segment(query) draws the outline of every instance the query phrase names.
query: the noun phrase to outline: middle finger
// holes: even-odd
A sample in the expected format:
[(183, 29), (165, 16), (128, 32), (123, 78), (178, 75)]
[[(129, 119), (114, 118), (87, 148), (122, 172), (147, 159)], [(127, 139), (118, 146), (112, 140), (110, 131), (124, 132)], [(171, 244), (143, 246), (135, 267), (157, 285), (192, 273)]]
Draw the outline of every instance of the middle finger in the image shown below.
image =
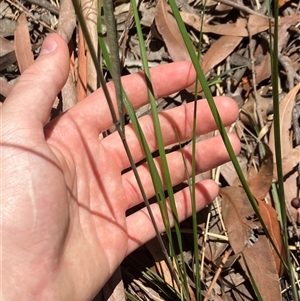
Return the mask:
[[(193, 109), (194, 103), (189, 103), (189, 104), (159, 113), (160, 126), (161, 126), (164, 143), (167, 146), (178, 142), (178, 136), (181, 143), (192, 138), (193, 130)], [(122, 142), (117, 132), (114, 133), (103, 139), (102, 142), (105, 148), (112, 153), (121, 171), (127, 168), (131, 165), (130, 164)], [(199, 100), (197, 103), (197, 127), (196, 129), (197, 135), (200, 135), (216, 130), (216, 125), (208, 104), (206, 100)], [(231, 98), (223, 97), (216, 97), (215, 102), (222, 120), (225, 126), (232, 124), (236, 119), (238, 115), (238, 108), (236, 104)], [(144, 152), (132, 124), (126, 125), (126, 139), (135, 162), (141, 161), (144, 157)], [(153, 120), (150, 114), (139, 119), (140, 124), (151, 152), (156, 151), (158, 147), (154, 128)]]

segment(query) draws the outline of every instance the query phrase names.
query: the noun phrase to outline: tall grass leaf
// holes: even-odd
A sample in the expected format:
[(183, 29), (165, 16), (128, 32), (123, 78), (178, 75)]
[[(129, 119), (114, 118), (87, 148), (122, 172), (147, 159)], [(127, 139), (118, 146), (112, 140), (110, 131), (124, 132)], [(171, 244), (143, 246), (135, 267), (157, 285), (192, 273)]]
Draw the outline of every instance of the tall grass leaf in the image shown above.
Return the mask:
[[(277, 250), (274, 242), (259, 212), (258, 206), (247, 184), (246, 180), (240, 167), (237, 159), (235, 155), (227, 134), (210, 91), (202, 69), (196, 56), (191, 42), (188, 35), (185, 27), (182, 20), (177, 6), (174, 0), (168, 0), (175, 18), (189, 53), (197, 75), (197, 77), (201, 84), (211, 110), (213, 116), (221, 136), (223, 140), (231, 160), (237, 173), (242, 185), (251, 204), (255, 213), (257, 216), (266, 234), (275, 250)], [(277, 251), (278, 255), (280, 256), (279, 252)]]
[[(158, 146), (158, 149), (160, 157), (162, 167), (163, 179), (166, 185), (169, 201), (173, 217), (176, 236), (181, 258), (181, 262), (184, 262), (183, 253), (182, 240), (181, 236), (175, 199), (173, 191), (173, 188), (166, 157), (160, 124), (153, 90), (151, 83), (151, 79), (149, 70), (148, 63), (143, 36), (141, 28), (137, 6), (136, 2), (133, 0), (131, 2), (138, 36), (140, 45), (140, 51), (143, 64), (143, 70), (147, 79), (148, 83), (148, 93), (151, 109)], [(186, 269), (185, 265), (180, 266), (175, 256), (174, 258), (177, 268), (177, 272), (179, 276), (181, 283), (178, 287), (182, 289), (182, 293), (184, 297), (188, 300), (190, 299), (188, 289), (187, 278), (183, 275), (187, 275), (185, 269)], [(169, 240), (173, 240), (170, 234), (170, 229), (166, 229), (168, 236)], [(174, 255), (174, 247), (171, 241), (170, 245), (173, 257)], [(167, 214), (166, 218), (168, 218), (168, 211)], [(163, 201), (165, 202), (165, 198)]]
[[(152, 155), (135, 113), (134, 109), (131, 104), (126, 95), (125, 91), (123, 91), (123, 101), (130, 118), (136, 131), (139, 140), (143, 148), (149, 167), (150, 172), (154, 186), (160, 209), (163, 215), (166, 214), (167, 210), (166, 202), (162, 202), (165, 199), (163, 185), (154, 162)], [(176, 282), (177, 277), (172, 266), (172, 264), (168, 256), (168, 254), (161, 239), (160, 234), (149, 203), (146, 196), (140, 179), (136, 169), (132, 164), (133, 171), (137, 180), (140, 189), (146, 206), (158, 239), (160, 246), (165, 258), (167, 264)], [(111, 70), (112, 66), (109, 53), (108, 53), (104, 39), (101, 35), (102, 29), (100, 19), (98, 22), (99, 42), (106, 65), (109, 71)], [(163, 220), (166, 229), (170, 229), (169, 221), (166, 217)], [(176, 284), (179, 284), (178, 279)]]
[[(294, 269), (291, 258), (289, 250), (289, 246), (287, 228), (287, 220), (285, 198), (285, 194), (283, 174), (282, 163), (282, 158), (281, 141), (282, 137), (280, 129), (280, 118), (279, 95), (279, 90), (278, 92), (279, 85), (278, 78), (279, 72), (278, 67), (279, 69), (278, 59), (279, 49), (278, 45), (279, 39), (279, 2), (275, 0), (273, 9), (274, 11), (274, 26), (273, 39), (270, 33), (270, 46), (271, 60), (272, 74), (271, 78), (273, 89), (273, 109), (274, 115), (273, 119), (274, 129), (274, 139), (275, 153), (277, 168), (277, 188), (274, 184), (274, 189), (277, 189), (276, 193), (278, 193), (279, 205), (278, 203), (279, 212), (281, 219), (281, 229), (283, 237), (284, 245), (286, 249), (287, 263), (287, 271), (289, 275), (293, 294), (295, 301), (299, 301), (299, 297), (298, 290), (295, 284), (295, 280)], [(271, 14), (270, 6), (268, 9), (269, 14)], [(270, 26), (271, 29), (271, 23)]]
[(121, 74), (120, 67), (119, 51), (119, 47), (117, 39), (117, 32), (114, 15), (113, 8), (113, 4), (111, 0), (103, 0), (104, 15), (106, 20), (107, 31), (108, 37), (108, 42), (111, 55), (111, 62), (112, 60), (111, 69), (111, 73), (114, 84), (118, 109), (121, 132), (125, 133), (124, 132), (124, 119), (123, 115), (124, 115), (122, 96)]

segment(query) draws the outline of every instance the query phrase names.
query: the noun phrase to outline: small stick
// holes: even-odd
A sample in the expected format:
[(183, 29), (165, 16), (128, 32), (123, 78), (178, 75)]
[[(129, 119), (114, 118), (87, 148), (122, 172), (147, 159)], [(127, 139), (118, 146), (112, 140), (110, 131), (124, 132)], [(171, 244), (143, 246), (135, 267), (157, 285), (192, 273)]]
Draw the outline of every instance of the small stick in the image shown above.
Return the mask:
[(214, 286), (220, 274), (221, 273), (224, 266), (229, 257), (232, 252), (232, 249), (228, 249), (230, 250), (225, 251), (225, 254), (220, 265), (217, 270), (211, 283), (206, 294), (205, 299), (204, 297), (203, 301), (208, 301), (209, 298), (212, 292)]
[(52, 13), (58, 16), (59, 14), (59, 9), (50, 3), (48, 2), (50, 1), (44, 0), (25, 0), (26, 2), (37, 5), (41, 7), (46, 9)]
[(215, 0), (213, 1), (219, 2), (237, 9), (244, 12), (245, 13), (259, 16), (266, 19), (270, 19), (272, 22), (273, 20), (274, 19), (267, 16), (255, 11), (250, 8), (238, 3), (236, 3), (230, 0)]
[(22, 12), (24, 11), (26, 15), (30, 17), (34, 20), (36, 20), (42, 25), (46, 28), (50, 30), (51, 32), (55, 32), (56, 31), (44, 22), (40, 20), (37, 20), (37, 19), (33, 14), (28, 11), (28, 9), (23, 6), (23, 4), (16, 0), (17, 3), (15, 3), (10, 0), (6, 0), (6, 2), (10, 3), (12, 5)]
[[(249, 25), (249, 23), (247, 23), (247, 30), (249, 34), (249, 53), (251, 61), (252, 82), (253, 84), (254, 98), (255, 108), (258, 121), (260, 128), (260, 132), (264, 127), (264, 123), (262, 115), (262, 111), (260, 103), (257, 96), (258, 95), (257, 90), (256, 75), (255, 64), (254, 51), (256, 44), (255, 40), (253, 39), (252, 38), (251, 31)], [(263, 155), (262, 150), (259, 146), (259, 152), (260, 158), (263, 158)], [(263, 139), (267, 145), (268, 141), (266, 135), (264, 135)]]
[(278, 59), (280, 63), (285, 70), (287, 74), (288, 83), (288, 87), (289, 91), (293, 89), (294, 87), (294, 80), (298, 80), (296, 81), (300, 82), (300, 77), (297, 73), (292, 67), (289, 62), (287, 57), (280, 53), (278, 53)]

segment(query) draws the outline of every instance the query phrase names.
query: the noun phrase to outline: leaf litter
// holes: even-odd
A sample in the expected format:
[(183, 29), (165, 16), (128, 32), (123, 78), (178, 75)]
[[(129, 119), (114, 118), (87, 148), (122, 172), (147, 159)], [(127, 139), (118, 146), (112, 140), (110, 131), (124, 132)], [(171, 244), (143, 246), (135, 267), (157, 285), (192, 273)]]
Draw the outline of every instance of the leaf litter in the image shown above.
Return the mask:
[[(242, 111), (234, 129), (242, 142), (242, 150), (238, 158), (260, 210), (280, 252), (282, 240), (277, 217), (270, 192), (270, 185), (276, 181), (276, 163), (270, 153), (274, 153), (272, 111), (271, 59), (268, 45), (269, 25), (266, 2), (232, 1), (206, 1), (206, 13), (202, 14), (203, 4), (201, 0), (177, 0), (181, 15), (196, 51), (199, 43), (199, 31), (202, 27), (203, 36), (199, 53), (200, 63), (208, 80), (218, 82), (210, 87), (213, 95), (226, 95), (234, 98)], [(194, 288), (193, 259), (196, 255), (203, 266), (201, 273), (203, 298), (210, 291), (215, 300), (257, 300), (240, 255), (242, 251), (251, 272), (265, 300), (292, 300), (289, 293), (289, 281), (286, 274), (282, 274), (282, 266), (256, 219), (232, 166), (229, 162), (218, 169), (219, 178), (214, 178), (222, 185), (221, 198), (217, 198), (212, 205), (199, 213), (199, 254), (193, 254), (191, 234), (191, 224), (189, 220), (182, 224), (185, 253), (183, 264), (187, 266), (189, 288), (192, 297)], [(47, 34), (58, 29), (65, 30), (65, 38), (70, 41), (71, 71), (68, 82), (69, 87), (57, 98), (53, 108), (52, 118), (81, 100), (95, 89), (92, 66), (87, 60), (85, 47), (77, 24), (67, 22), (73, 16), (69, 1), (17, 1), (18, 5), (11, 1), (0, 1), (0, 98), (2, 103), (19, 76), (36, 58), (43, 40)], [(300, 73), (299, 10), (296, 1), (281, 0), (280, 4), (279, 37), (281, 112), (282, 160), (285, 181), (286, 203), (290, 211), (288, 230), (295, 267), (299, 267), (299, 255), (296, 251), (300, 219), (300, 209), (291, 205), (292, 200), (299, 200), (298, 186), (300, 153), (297, 135), (300, 118), (292, 118), (300, 99), (299, 92)], [(127, 258), (121, 268), (122, 280), (118, 272), (105, 289), (106, 300), (126, 300), (123, 291), (124, 286), (137, 300), (176, 300), (170, 279), (163, 280), (166, 273), (159, 256), (159, 250), (142, 248)], [(147, 50), (149, 65), (153, 66), (179, 60), (190, 60), (175, 20), (166, 1), (140, 1), (139, 8)], [(122, 56), (123, 74), (135, 73), (141, 69), (139, 44), (130, 11), (129, 0), (116, 0), (115, 5), (115, 14)], [(165, 110), (191, 101), (194, 97), (184, 91), (157, 101), (159, 110)], [(151, 269), (161, 278), (160, 288), (152, 286), (145, 276)], [(270, 150), (267, 157), (262, 158), (258, 145), (259, 140), (265, 141), (265, 148)], [(95, 24), (98, 15), (87, 7), (86, 18)], [(148, 113), (149, 109), (146, 105), (137, 112), (138, 116)], [(135, 256), (139, 259), (139, 268), (129, 260)], [(97, 43), (97, 35), (94, 31), (93, 42)], [(220, 271), (221, 260), (226, 261)], [(203, 97), (200, 87), (198, 97)], [(102, 34), (107, 38), (104, 26)], [(263, 128), (258, 128), (261, 119)], [(100, 295), (94, 300), (103, 300)], [(194, 85), (187, 90), (194, 91)], [(92, 5), (87, 0), (85, 5)]]

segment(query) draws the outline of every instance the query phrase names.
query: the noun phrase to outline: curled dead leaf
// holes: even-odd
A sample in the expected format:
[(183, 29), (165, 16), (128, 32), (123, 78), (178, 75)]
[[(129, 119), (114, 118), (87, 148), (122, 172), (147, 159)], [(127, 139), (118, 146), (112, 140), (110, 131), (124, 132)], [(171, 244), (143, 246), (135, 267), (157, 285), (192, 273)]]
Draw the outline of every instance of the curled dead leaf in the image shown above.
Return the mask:
[(290, 35), (288, 29), (291, 25), (294, 25), (300, 22), (300, 15), (298, 14), (291, 14), (293, 15), (288, 15), (280, 18), (279, 22), (278, 41), (278, 51), (281, 52), (281, 51), (286, 44), (290, 37)]
[(257, 174), (248, 179), (248, 185), (253, 195), (256, 199), (264, 199), (267, 194), (270, 190), (273, 178), (273, 155), (268, 145), (264, 144), (261, 144), (257, 147), (261, 147), (263, 146), (265, 151), (265, 155), (262, 162), (259, 170)]
[(230, 23), (222, 24), (212, 25), (202, 22), (202, 18), (200, 16), (187, 12), (182, 11), (180, 13), (184, 23), (194, 28), (195, 30), (200, 31), (200, 30), (204, 33), (214, 33), (220, 35), (239, 36), (243, 37), (247, 37), (248, 33), (246, 29), (246, 25), (247, 23), (246, 19), (240, 18), (234, 23)]
[[(161, 0), (157, 3), (155, 20), (158, 31), (161, 35), (165, 43), (168, 50), (169, 54), (173, 61), (183, 61), (181, 60), (191, 61), (189, 54), (187, 50), (176, 21), (174, 17), (169, 13), (168, 6), (165, 1)], [(235, 48), (239, 45), (243, 38), (239, 36), (221, 36), (218, 40), (213, 43), (204, 56), (201, 64), (203, 69), (204, 75), (231, 54)], [(195, 92), (195, 83), (186, 90), (191, 92)], [(202, 88), (200, 84), (198, 84), (198, 92), (202, 91)], [(239, 22), (243, 22), (242, 20)]]
[[(281, 232), (276, 210), (271, 206), (262, 201), (270, 190), (273, 177), (273, 155), (267, 144), (261, 144), (260, 147), (264, 146), (265, 155), (261, 164), (259, 171), (247, 181), (250, 190), (257, 201), (261, 216), (276, 246), (278, 251), (285, 260), (286, 257)], [(222, 203), (222, 213), (225, 214), (224, 223), (227, 218), (228, 206), (234, 203), (234, 207), (230, 210), (238, 210), (238, 213), (230, 213), (235, 215), (236, 220), (245, 220), (245, 214), (251, 215), (248, 213), (253, 211), (245, 194), (244, 190), (239, 191), (240, 196), (237, 196), (243, 201), (237, 204), (235, 192), (234, 188), (238, 187), (231, 186), (230, 202), (224, 205), (224, 213)], [(284, 271), (284, 266), (273, 247), (270, 245), (278, 274), (281, 276)], [(245, 224), (241, 224), (240, 227), (244, 227)], [(231, 216), (229, 220), (230, 222), (233, 216)], [(248, 211), (244, 212), (248, 207)], [(243, 240), (247, 239), (243, 236)]]
[(279, 7), (281, 7), (287, 3), (291, 1), (289, 0), (279, 0)]
[(28, 26), (25, 13), (22, 13), (19, 17), (14, 39), (15, 48), (15, 52), (19, 68), (21, 73), (25, 71), (34, 61), (34, 57), (31, 48), (31, 44)]
[[(268, 229), (271, 236), (278, 251), (284, 260), (286, 259), (286, 255), (283, 241), (281, 233), (280, 226), (277, 216), (277, 213), (275, 209), (271, 206), (262, 201), (263, 200), (256, 199), (257, 201), (260, 213), (265, 224)], [(277, 270), (279, 276), (282, 276), (284, 272), (284, 266), (280, 259), (275, 250), (271, 245), (270, 247), (272, 248), (273, 258), (274, 258)]]
[[(220, 193), (222, 197), (222, 213), (224, 221), (228, 234), (229, 242), (233, 251), (237, 254), (242, 252), (243, 253), (255, 282), (262, 296), (263, 300), (274, 301), (281, 300), (281, 296), (276, 267), (271, 248), (267, 239), (264, 235), (260, 235), (256, 236), (254, 231), (257, 227), (256, 222), (248, 217), (253, 215), (253, 210), (243, 188), (231, 186), (232, 187), (221, 188)], [(243, 260), (239, 261), (245, 272), (247, 271)]]
[(214, 67), (221, 62), (229, 55), (232, 53), (235, 48), (239, 45), (242, 40), (242, 37), (234, 36), (223, 36), (213, 43), (204, 56), (202, 66), (203, 64), (203, 70), (205, 74)]
[[(300, 89), (300, 83), (289, 92), (279, 104), (280, 118), (281, 149), (282, 158), (287, 158), (290, 154), (293, 148), (291, 130), (290, 132), (292, 121), (292, 110), (294, 106), (295, 98), (298, 93)], [(292, 217), (296, 222), (300, 222), (299, 219), (299, 214), (297, 210), (291, 206), (290, 202), (293, 198), (297, 196), (297, 180), (298, 174), (296, 171), (286, 178), (284, 183), (285, 197), (286, 205), (291, 213)], [(274, 124), (273, 124), (270, 131), (269, 140), (269, 146), (274, 155), (275, 154), (274, 131)], [(276, 161), (274, 157), (274, 162)], [(277, 175), (274, 176), (277, 177)]]
[[(300, 146), (296, 146), (298, 147), (293, 148), (288, 155), (282, 158), (282, 162), (283, 176), (285, 176), (289, 173), (293, 171), (293, 170), (300, 162)], [(274, 170), (273, 175), (274, 173), (273, 180), (274, 182), (277, 181), (277, 167), (275, 163), (274, 166)]]
[(173, 61), (181, 61), (183, 60), (190, 61), (190, 57), (187, 50), (179, 29), (175, 19), (172, 15), (168, 10), (168, 4), (163, 0), (159, 0), (156, 7), (155, 20), (156, 25), (158, 31), (162, 37), (166, 45), (169, 54)]
[(264, 31), (268, 29), (269, 27), (269, 23), (268, 19), (258, 15), (251, 14), (249, 17), (248, 22), (248, 23), (249, 34), (252, 36), (259, 33)]
[[(280, 118), (281, 143), (281, 146), (282, 156), (285, 157), (289, 154), (291, 149), (293, 148), (292, 145), (292, 141), (290, 133), (292, 113), (292, 110), (294, 106), (295, 100), (295, 98), (300, 89), (300, 83), (294, 87), (284, 98), (279, 104)], [(269, 144), (271, 150), (275, 155), (274, 131), (274, 125), (273, 125), (270, 131)]]

